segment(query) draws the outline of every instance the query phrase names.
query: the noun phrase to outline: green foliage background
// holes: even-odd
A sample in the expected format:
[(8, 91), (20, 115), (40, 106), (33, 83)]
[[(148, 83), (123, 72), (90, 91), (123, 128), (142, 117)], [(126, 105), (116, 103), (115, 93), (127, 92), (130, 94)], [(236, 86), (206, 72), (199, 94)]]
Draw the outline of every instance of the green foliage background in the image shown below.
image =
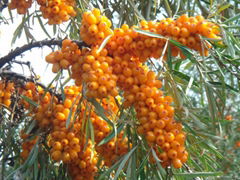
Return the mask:
[[(187, 164), (181, 170), (171, 169), (163, 169), (158, 165), (152, 165), (147, 162), (149, 151), (134, 130), (136, 125), (135, 121), (136, 117), (132, 109), (123, 112), (123, 117), (128, 117), (131, 121), (123, 121), (115, 125), (116, 128), (123, 128), (135, 148), (131, 151), (110, 169), (101, 169), (99, 179), (112, 179), (108, 176), (113, 170), (119, 175), (119, 179), (155, 179), (177, 179), (181, 180), (197, 178), (208, 179), (240, 179), (239, 171), (240, 149), (235, 147), (236, 140), (240, 140), (239, 130), (240, 104), (239, 88), (240, 72), (240, 30), (240, 2), (236, 0), (192, 0), (105, 0), (77, 0), (77, 17), (62, 25), (46, 26), (46, 21), (42, 19), (41, 12), (32, 8), (27, 14), (22, 17), (22, 21), (16, 29), (12, 41), (13, 45), (19, 37), (24, 36), (30, 42), (36, 40), (32, 33), (34, 29), (34, 24), (39, 23), (48, 40), (54, 37), (58, 39), (69, 38), (79, 40), (79, 27), (82, 13), (93, 7), (99, 7), (113, 23), (114, 28), (119, 27), (124, 23), (131, 25), (138, 24), (140, 20), (160, 20), (166, 17), (171, 17), (175, 18), (185, 13), (191, 16), (201, 14), (206, 18), (220, 26), (223, 45), (215, 43), (210, 51), (210, 55), (205, 58), (196, 53), (186, 49), (187, 60), (182, 60), (168, 56), (167, 63), (159, 64), (148, 63), (149, 67), (157, 72), (164, 83), (164, 90), (166, 94), (174, 97), (174, 104), (176, 120), (183, 123), (187, 136), (186, 146), (190, 154)], [(19, 159), (20, 148), (19, 129), (24, 126), (28, 130), (34, 126), (24, 115), (19, 122), (15, 122), (12, 115), (1, 107), (0, 134), (0, 172), (2, 179), (12, 179), (18, 173), (27, 179), (68, 179), (62, 164), (58, 165), (52, 163), (44, 151), (37, 144), (32, 151), (28, 160), (22, 165), (16, 160), (13, 167), (10, 159)], [(14, 23), (14, 18), (6, 19), (2, 13), (0, 17), (0, 23)], [(232, 115), (233, 121), (225, 120), (226, 115)], [(102, 108), (95, 104), (97, 111), (101, 112)], [(15, 12), (10, 12), (11, 17), (16, 16)], [(42, 168), (38, 169), (38, 162)], [(7, 8), (2, 11), (8, 12)]]

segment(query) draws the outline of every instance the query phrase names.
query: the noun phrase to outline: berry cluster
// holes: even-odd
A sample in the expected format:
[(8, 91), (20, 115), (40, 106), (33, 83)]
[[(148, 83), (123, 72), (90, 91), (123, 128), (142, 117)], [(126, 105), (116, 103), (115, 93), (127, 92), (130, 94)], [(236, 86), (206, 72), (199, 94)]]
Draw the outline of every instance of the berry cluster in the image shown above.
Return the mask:
[(37, 136), (36, 135), (33, 139), (29, 137), (33, 136), (31, 134), (27, 134), (22, 131), (21, 132), (20, 136), (23, 141), (21, 145), (22, 147), (22, 152), (20, 154), (21, 158), (25, 161), (28, 157), (33, 147), (36, 143), (39, 137)]
[[(128, 139), (127, 137), (123, 137), (123, 132), (119, 133), (116, 138), (114, 138), (105, 144), (96, 147), (96, 150), (98, 154), (102, 156), (104, 161), (104, 165), (108, 166), (109, 167), (113, 164), (118, 160), (131, 149), (132, 145), (128, 146)], [(100, 142), (111, 133), (111, 130), (107, 122), (100, 118), (94, 114), (92, 114), (91, 119), (92, 123), (94, 127), (94, 134), (95, 140), (97, 144)], [(103, 99), (101, 104), (105, 110), (106, 114), (106, 115), (110, 120), (114, 121), (114, 115), (116, 115), (118, 109), (116, 103), (114, 102), (114, 98), (110, 97), (109, 99)]]
[[(129, 150), (127, 137), (123, 139), (123, 132), (118, 137), (118, 138), (96, 148), (94, 146), (111, 133), (111, 129), (108, 123), (95, 114), (93, 107), (87, 101), (82, 99), (82, 93), (81, 95), (82, 88), (77, 86), (68, 86), (64, 87), (64, 100), (58, 98), (54, 95), (44, 91), (41, 87), (33, 82), (26, 82), (24, 87), (19, 88), (19, 93), (24, 96), (26, 96), (29, 100), (24, 98), (20, 100), (20, 103), (37, 122), (37, 128), (46, 136), (47, 144), (50, 150), (49, 153), (52, 160), (56, 162), (62, 162), (68, 165), (68, 169), (70, 176), (74, 179), (93, 179), (98, 169), (97, 164), (99, 156), (103, 157), (102, 161), (102, 165), (109, 166), (116, 161)], [(23, 139), (21, 157), (24, 162), (27, 158), (38, 138), (39, 137), (32, 138), (32, 134), (27, 134), (22, 131), (21, 134), (21, 138)], [(116, 115), (118, 111), (118, 107), (113, 97), (111, 97), (98, 102), (104, 107), (106, 116), (113, 121), (116, 119)], [(87, 121), (91, 121), (95, 130), (94, 132), (95, 138), (95, 142), (88, 139), (86, 139), (86, 135), (83, 129), (86, 125)], [(7, 88), (10, 89), (14, 88), (12, 83), (8, 82)], [(37, 108), (32, 106), (33, 104), (28, 101), (33, 101), (38, 105)], [(68, 120), (69, 124), (68, 128), (65, 126)], [(110, 152), (106, 154), (106, 150)]]
[(82, 18), (83, 16), (81, 24), (80, 33), (82, 40), (88, 44), (101, 44), (101, 43), (108, 35), (112, 35), (113, 33), (113, 32), (110, 28), (112, 24), (110, 20), (105, 16), (102, 16), (100, 10), (95, 8), (90, 12), (84, 12)]
[[(183, 163), (187, 162), (188, 154), (184, 146), (186, 136), (182, 129), (182, 125), (174, 120), (174, 109), (171, 105), (173, 99), (169, 96), (164, 96), (161, 90), (162, 84), (153, 71), (149, 71), (147, 67), (143, 64), (148, 59), (152, 57), (157, 59), (162, 56), (166, 58), (167, 51), (171, 49), (172, 56), (180, 56), (183, 60), (184, 56), (177, 46), (170, 44), (165, 53), (163, 50), (168, 38), (172, 39), (192, 49), (197, 51), (202, 55), (207, 55), (210, 45), (206, 43), (204, 47), (200, 36), (204, 36), (208, 38), (219, 38), (219, 33), (218, 26), (205, 20), (202, 16), (190, 17), (183, 15), (176, 20), (168, 18), (158, 22), (146, 21), (141, 21), (139, 26), (128, 27), (125, 23), (122, 27), (111, 30), (111, 22), (106, 17), (101, 15), (99, 9), (94, 9), (90, 12), (84, 12), (82, 20), (82, 24), (80, 28), (80, 35), (84, 42), (92, 47), (89, 49), (85, 48), (80, 51), (74, 43), (69, 40), (64, 40), (62, 51), (54, 52), (45, 59), (51, 63), (56, 63), (64, 59), (66, 66), (57, 65), (56, 72), (61, 68), (66, 68), (70, 67), (72, 73), (71, 76), (75, 80), (75, 84), (79, 86), (83, 85), (86, 90), (86, 96), (90, 98), (96, 98), (102, 100), (107, 97), (116, 97), (118, 94), (118, 88), (123, 91), (124, 101), (124, 108), (134, 106), (139, 122), (138, 133), (144, 136), (149, 145), (154, 149), (161, 160), (164, 167), (168, 166), (172, 164), (176, 168), (181, 168)], [(121, 133), (115, 140), (112, 140), (102, 146), (96, 148), (97, 152), (104, 156), (105, 164), (110, 165), (120, 156), (128, 150), (127, 143), (127, 139), (124, 140)], [(107, 123), (95, 115), (90, 115), (95, 131), (96, 142), (100, 142), (104, 138), (110, 133), (110, 129)], [(164, 38), (157, 38), (138, 33), (133, 29), (138, 29), (148, 31), (162, 36)], [(99, 46), (108, 35), (112, 36), (103, 49), (99, 50)], [(63, 48), (69, 50), (64, 52), (67, 54), (63, 59)]]
[[(165, 19), (158, 22), (154, 22), (150, 21), (148, 22), (144, 20), (140, 22), (140, 26), (132, 26), (131, 28), (125, 24), (120, 28), (114, 29), (114, 35), (108, 43), (107, 48), (109, 50), (109, 54), (121, 56), (124, 54), (128, 54), (133, 57), (140, 57), (141, 62), (145, 62), (148, 58), (153, 57), (157, 59), (162, 56), (166, 59), (167, 55), (167, 51), (163, 52), (164, 47), (168, 38), (174, 40), (191, 49), (198, 51), (202, 55), (208, 56), (208, 48), (211, 48), (210, 44), (204, 44), (201, 42), (200, 35), (208, 38), (212, 38), (219, 39), (219, 30), (218, 26), (212, 23), (205, 20), (202, 16), (190, 17), (186, 15), (181, 15), (178, 19), (174, 20), (170, 18)], [(179, 56), (183, 59), (185, 58), (183, 54), (177, 46), (170, 44), (171, 47), (170, 52), (172, 56)], [(164, 38), (156, 38), (134, 32), (134, 28), (146, 31), (157, 34), (162, 36)]]
[(11, 95), (14, 90), (14, 83), (12, 82), (7, 82), (3, 80), (0, 80), (0, 104), (4, 104), (5, 106), (9, 107), (11, 103)]
[(49, 92), (45, 92), (40, 86), (35, 85), (35, 83), (31, 82), (26, 82), (25, 87), (21, 89), (21, 93), (24, 97), (25, 96), (37, 104), (39, 104), (38, 105), (37, 109), (36, 107), (32, 108), (29, 102), (28, 102), (24, 99), (22, 99), (20, 103), (23, 104), (24, 108), (33, 111), (34, 118), (37, 122), (40, 128), (45, 128), (49, 127), (50, 124), (51, 126), (52, 118), (52, 109), (57, 102), (58, 101), (56, 97), (52, 96)]
[[(128, 139), (126, 136), (124, 139), (123, 134), (123, 132), (121, 132), (121, 133), (117, 135), (117, 137), (110, 140), (110, 141), (103, 145), (99, 146), (96, 147), (96, 151), (104, 158), (104, 165), (111, 167), (111, 165), (112, 165), (124, 155), (132, 148), (132, 145), (130, 143), (128, 147)], [(97, 139), (97, 143), (99, 139), (103, 139), (105, 138), (102, 131), (98, 131), (98, 134), (96, 135)]]
[(87, 87), (87, 94), (86, 92), (87, 97), (100, 98), (100, 99), (105, 98), (109, 95), (113, 96), (114, 97), (118, 95), (118, 89), (117, 91), (116, 86), (117, 76), (112, 73), (112, 69), (111, 65), (113, 60), (111, 57), (107, 56), (107, 51), (108, 50), (104, 49), (99, 53), (97, 48), (98, 47), (94, 48), (88, 53), (84, 56), (81, 63), (82, 77), (83, 82), (86, 83)]
[(40, 6), (40, 11), (42, 12), (43, 18), (49, 19), (48, 20), (48, 24), (60, 24), (63, 22), (67, 21), (72, 17), (76, 16), (76, 13), (74, 9), (75, 4), (75, 0), (37, 0), (37, 2)]
[(56, 51), (51, 53), (47, 56), (46, 57), (46, 62), (53, 64), (52, 69), (52, 70), (55, 74), (57, 72), (61, 69), (68, 69), (70, 65), (71, 65), (78, 60), (81, 54), (81, 50), (78, 48), (77, 44), (71, 41), (71, 40), (66, 39), (62, 41), (62, 46), (61, 50)]
[[(113, 71), (117, 74), (119, 78), (117, 83), (120, 88), (124, 90), (124, 107), (127, 108), (133, 105), (137, 113), (137, 117), (140, 124), (138, 128), (138, 133), (144, 136), (147, 140), (148, 144), (156, 150), (157, 154), (162, 161), (162, 166), (169, 166), (171, 162), (175, 168), (180, 168), (182, 164), (186, 162), (188, 154), (185, 150), (184, 144), (185, 140), (185, 133), (182, 132), (182, 126), (180, 123), (176, 123), (174, 119), (174, 108), (170, 105), (173, 101), (172, 97), (168, 96), (164, 96), (162, 91), (158, 90), (162, 85), (161, 81), (157, 80), (157, 78), (154, 72), (149, 70), (143, 66), (139, 59), (134, 58), (130, 61), (121, 61), (124, 65), (123, 67), (117, 63), (113, 67)], [(163, 151), (159, 153), (159, 147)], [(163, 158), (163, 154), (167, 156)]]
[(31, 0), (12, 0), (8, 5), (8, 6), (10, 10), (17, 9), (17, 13), (20, 14), (26, 14), (27, 10), (32, 6), (33, 1)]
[[(75, 159), (74, 163), (69, 164), (68, 171), (69, 169), (69, 173), (73, 179), (74, 180), (86, 180), (84, 179), (94, 180), (94, 176), (95, 176), (98, 169), (97, 167), (98, 159), (98, 155), (96, 151), (94, 150), (93, 146), (94, 146), (92, 142), (89, 140), (87, 143), (86, 148), (82, 150), (80, 154), (79, 153), (79, 158)], [(84, 148), (84, 143), (83, 142), (81, 147)]]

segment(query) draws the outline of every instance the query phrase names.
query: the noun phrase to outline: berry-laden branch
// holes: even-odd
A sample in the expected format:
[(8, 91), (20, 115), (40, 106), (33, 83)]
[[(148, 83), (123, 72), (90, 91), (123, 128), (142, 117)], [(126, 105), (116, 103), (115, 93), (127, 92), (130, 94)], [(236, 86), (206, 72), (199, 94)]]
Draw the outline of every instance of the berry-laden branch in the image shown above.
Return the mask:
[(47, 87), (43, 84), (39, 82), (38, 82), (32, 77), (27, 77), (21, 74), (10, 71), (3, 71), (1, 72), (0, 73), (0, 77), (13, 81), (13, 82), (21, 80), (25, 82), (32, 82), (38, 86), (39, 86), (45, 90), (47, 90), (50, 94), (55, 95), (60, 101), (62, 98), (61, 94), (58, 94), (51, 89), (47, 89)]
[[(10, 62), (16, 57), (22, 54), (27, 51), (37, 47), (40, 48), (44, 46), (61, 46), (62, 44), (62, 40), (57, 40), (51, 39), (53, 40), (45, 40), (33, 42), (25, 45), (21, 47), (17, 47), (16, 49), (12, 51), (7, 55), (3, 57), (0, 58), (0, 68), (2, 68), (5, 64)], [(81, 41), (74, 41), (80, 48), (84, 46), (88, 46), (87, 44)]]

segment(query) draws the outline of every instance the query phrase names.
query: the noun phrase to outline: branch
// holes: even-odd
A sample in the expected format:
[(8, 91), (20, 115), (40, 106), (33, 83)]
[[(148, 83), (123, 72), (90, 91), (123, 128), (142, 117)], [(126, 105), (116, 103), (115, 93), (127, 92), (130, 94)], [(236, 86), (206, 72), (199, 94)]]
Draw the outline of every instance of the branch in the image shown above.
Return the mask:
[(8, 7), (8, 0), (4, 0), (1, 2), (0, 0), (0, 12), (2, 12), (4, 8)]
[(47, 90), (50, 94), (55, 95), (58, 99), (59, 100), (63, 99), (62, 98), (61, 94), (59, 94), (55, 93), (52, 89), (47, 88), (44, 84), (41, 83), (36, 81), (37, 80), (32, 77), (27, 77), (21, 74), (10, 71), (3, 71), (1, 72), (0, 70), (0, 77), (5, 78), (9, 80), (11, 80), (15, 82), (21, 80), (23, 80), (25, 82), (32, 82), (41, 87), (45, 90)]
[[(36, 47), (40, 48), (44, 46), (49, 46), (47, 47), (55, 46), (57, 46), (56, 45), (61, 47), (62, 43), (62, 40), (57, 40), (51, 39), (53, 40), (46, 40), (33, 42), (25, 45), (21, 47), (17, 47), (16, 49), (12, 51), (7, 55), (3, 57), (0, 58), (0, 68), (2, 68), (5, 64), (10, 62), (16, 57), (22, 54), (26, 51), (33, 49), (31, 48), (36, 48)], [(81, 41), (72, 41), (74, 42), (80, 47), (78, 48), (87, 47), (89, 46), (85, 43)]]
[(202, 5), (200, 0), (195, 0), (195, 1), (202, 12), (202, 15), (205, 17), (207, 17), (209, 13), (210, 12), (206, 9), (207, 8)]

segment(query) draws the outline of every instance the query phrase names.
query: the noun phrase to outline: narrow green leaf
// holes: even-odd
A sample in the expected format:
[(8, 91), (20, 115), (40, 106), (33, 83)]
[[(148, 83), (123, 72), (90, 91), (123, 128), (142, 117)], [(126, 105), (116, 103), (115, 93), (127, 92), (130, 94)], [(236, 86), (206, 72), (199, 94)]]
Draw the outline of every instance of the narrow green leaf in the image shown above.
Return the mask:
[(169, 41), (180, 49), (187, 58), (191, 59), (193, 55), (192, 51), (186, 46), (185, 46), (179, 42), (175, 41), (176, 40), (169, 39)]
[(116, 136), (116, 135), (120, 133), (124, 127), (124, 124), (121, 124), (117, 129), (116, 133), (115, 131), (113, 131), (106, 137), (100, 142), (99, 142), (98, 146), (100, 146), (106, 143)]
[[(78, 96), (77, 96), (72, 104), (72, 106), (71, 106), (69, 114), (66, 121), (66, 128), (68, 128), (70, 124), (72, 116), (73, 110), (73, 108), (76, 103), (78, 99), (81, 94), (79, 92)], [(80, 99), (79, 104), (81, 104), (81, 100)]]
[(218, 8), (217, 12), (214, 13), (209, 16), (208, 18), (211, 18), (219, 14), (223, 11), (231, 6), (231, 4), (229, 3), (227, 4), (226, 4)]
[(88, 101), (92, 103), (94, 105), (96, 113), (113, 127), (114, 126), (113, 122), (106, 117), (105, 112), (105, 111), (101, 105), (94, 99), (89, 99)]
[(157, 164), (157, 166), (160, 172), (160, 176), (162, 180), (164, 175), (165, 177), (166, 175), (166, 173), (162, 166), (161, 167), (160, 161), (154, 149), (152, 148), (151, 148), (153, 156)]
[(126, 178), (126, 180), (133, 180), (134, 177), (131, 175), (131, 169), (132, 161), (132, 157), (130, 157), (127, 169)]
[[(176, 77), (177, 75), (180, 79), (187, 80), (185, 81), (190, 82), (191, 79), (192, 78), (187, 75), (181, 72), (174, 70), (172, 72)], [(198, 87), (199, 86), (198, 83), (193, 80), (192, 85), (193, 83), (193, 85)]]
[(232, 22), (239, 19), (240, 17), (240, 13), (230, 18), (223, 22), (224, 24)]
[(225, 87), (226, 87), (226, 88), (235, 92), (239, 92), (240, 91), (227, 84), (223, 82), (219, 82), (209, 81), (207, 82), (215, 86), (216, 87), (222, 87), (220, 88)]
[(137, 147), (136, 145), (132, 150), (131, 148), (131, 151), (124, 155), (123, 159), (120, 164), (114, 177), (114, 180), (117, 180), (118, 177), (123, 168), (131, 155), (135, 150)]
[(26, 131), (27, 135), (28, 133), (29, 135), (32, 130), (36, 125), (36, 120), (32, 120)]
[(23, 99), (33, 106), (37, 107), (38, 105), (38, 104), (26, 96), (22, 95), (21, 96), (22, 100)]
[(45, 28), (41, 18), (40, 15), (37, 14), (36, 16), (37, 16), (39, 23), (41, 27), (44, 32), (48, 37), (48, 38), (52, 39), (52, 38), (49, 34)]
[(208, 102), (209, 112), (210, 116), (212, 121), (216, 120), (216, 110), (217, 112), (216, 107), (215, 98), (213, 94), (213, 92), (209, 84), (208, 84), (204, 82), (204, 85), (205, 89)]
[(170, 6), (168, 0), (164, 0), (165, 9), (169, 17), (172, 17), (172, 11)]
[(176, 173), (173, 175), (178, 176), (183, 176), (188, 178), (199, 177), (205, 177), (214, 176), (218, 176), (222, 175), (222, 172), (196, 172), (192, 173)]
[(168, 40), (166, 39), (169, 39), (161, 35), (151, 32), (139, 29), (135, 28), (134, 27), (134, 31), (147, 36), (152, 37), (164, 39)]
[(102, 50), (106, 45), (112, 36), (113, 35), (108, 35), (103, 41), (97, 51), (99, 54)]

